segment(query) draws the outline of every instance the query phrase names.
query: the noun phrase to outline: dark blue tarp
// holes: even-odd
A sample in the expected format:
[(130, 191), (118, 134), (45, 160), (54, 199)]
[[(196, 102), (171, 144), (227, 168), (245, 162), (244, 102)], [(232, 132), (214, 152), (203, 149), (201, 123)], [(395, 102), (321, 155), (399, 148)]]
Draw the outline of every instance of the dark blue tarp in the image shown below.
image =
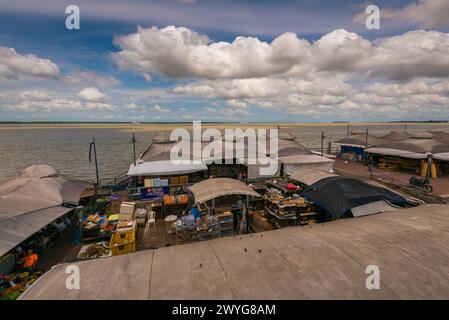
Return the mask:
[(363, 159), (365, 158), (365, 147), (361, 147), (349, 146), (341, 145), (340, 148), (340, 156), (345, 153), (354, 153), (358, 155)]
[(157, 200), (159, 201), (163, 199), (164, 195), (165, 195), (169, 193), (169, 187), (162, 187), (154, 188), (149, 187), (151, 188), (141, 188), (140, 191), (140, 197), (142, 201), (145, 200)]
[(397, 194), (392, 192), (385, 188), (373, 186), (357, 179), (338, 176), (321, 179), (308, 187), (302, 192), (302, 196), (324, 210), (327, 214), (327, 219), (338, 219), (347, 214), (349, 210), (358, 206), (382, 200), (388, 201), (393, 204), (398, 205), (403, 205), (407, 203), (406, 199)]

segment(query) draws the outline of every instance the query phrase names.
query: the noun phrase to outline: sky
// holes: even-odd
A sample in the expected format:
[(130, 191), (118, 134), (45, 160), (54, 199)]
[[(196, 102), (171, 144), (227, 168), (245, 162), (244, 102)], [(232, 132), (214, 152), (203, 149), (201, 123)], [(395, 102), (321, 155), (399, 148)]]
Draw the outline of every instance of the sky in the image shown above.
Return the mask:
[[(12, 1), (0, 0), (0, 121), (127, 121), (150, 122), (170, 121), (311, 122), (350, 121), (449, 120), (449, 0), (334, 1), (310, 0), (285, 1), (183, 0), (150, 1), (138, 0), (28, 0)], [(80, 29), (70, 29), (66, 27), (68, 5), (77, 5), (80, 11)], [(380, 9), (379, 29), (368, 29), (365, 22), (370, 15), (365, 9), (374, 4)]]

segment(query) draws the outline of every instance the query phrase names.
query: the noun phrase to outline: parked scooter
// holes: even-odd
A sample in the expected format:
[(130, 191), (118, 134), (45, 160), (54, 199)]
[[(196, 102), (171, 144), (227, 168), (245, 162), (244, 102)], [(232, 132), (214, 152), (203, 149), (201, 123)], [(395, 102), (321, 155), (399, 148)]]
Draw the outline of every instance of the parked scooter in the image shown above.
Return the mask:
[(426, 193), (430, 193), (433, 191), (433, 187), (430, 185), (430, 181), (429, 178), (425, 177), (418, 177), (414, 176), (409, 179), (409, 185), (414, 188), (424, 191)]

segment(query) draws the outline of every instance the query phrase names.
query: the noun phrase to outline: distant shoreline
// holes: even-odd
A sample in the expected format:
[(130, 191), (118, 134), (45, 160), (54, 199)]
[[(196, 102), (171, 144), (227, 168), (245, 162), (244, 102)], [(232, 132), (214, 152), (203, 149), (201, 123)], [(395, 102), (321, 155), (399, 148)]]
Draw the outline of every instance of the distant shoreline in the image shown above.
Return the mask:
[[(139, 131), (169, 131), (178, 128), (191, 128), (193, 122), (168, 122), (146, 123), (96, 122), (31, 122), (27, 123), (23, 122), (0, 122), (0, 130), (29, 129), (117, 129)], [(282, 128), (310, 127), (325, 126), (330, 127), (347, 126), (348, 122), (313, 122), (308, 123), (274, 122), (247, 122), (243, 123), (235, 122), (202, 122), (202, 128), (215, 128), (219, 129), (230, 128), (275, 128), (279, 126)], [(382, 125), (399, 126), (403, 127), (407, 124), (411, 125), (428, 126), (449, 124), (447, 121), (399, 121), (395, 122), (350, 122), (348, 126), (377, 126)]]

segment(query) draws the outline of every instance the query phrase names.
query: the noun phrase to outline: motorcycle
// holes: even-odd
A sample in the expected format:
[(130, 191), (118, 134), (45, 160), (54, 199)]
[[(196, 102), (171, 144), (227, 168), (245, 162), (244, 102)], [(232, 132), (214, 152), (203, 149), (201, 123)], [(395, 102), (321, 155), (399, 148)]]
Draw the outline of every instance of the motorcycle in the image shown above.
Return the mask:
[(430, 181), (429, 178), (425, 177), (418, 177), (414, 176), (409, 179), (409, 185), (414, 188), (424, 191), (426, 193), (430, 193), (433, 191), (433, 187), (430, 185)]

